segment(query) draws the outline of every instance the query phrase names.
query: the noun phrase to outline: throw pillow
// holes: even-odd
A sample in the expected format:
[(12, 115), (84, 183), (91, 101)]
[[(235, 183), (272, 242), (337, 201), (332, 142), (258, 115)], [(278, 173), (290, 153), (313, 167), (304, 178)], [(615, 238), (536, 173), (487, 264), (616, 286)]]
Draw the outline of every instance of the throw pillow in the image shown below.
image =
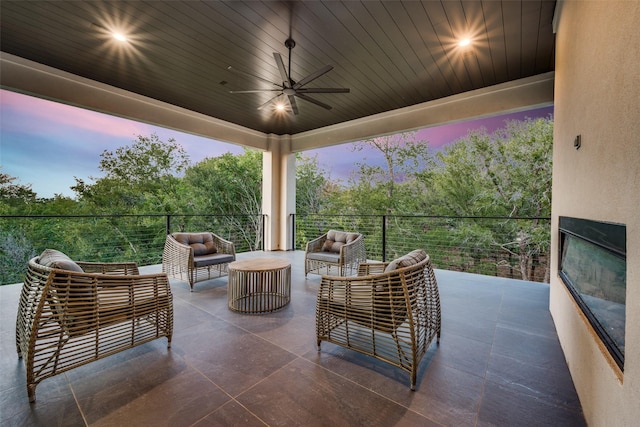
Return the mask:
[(409, 267), (409, 266), (417, 264), (422, 261), (427, 257), (426, 252), (422, 249), (417, 249), (389, 263), (385, 269), (385, 272), (396, 270), (394, 269)]
[(79, 272), (83, 272), (82, 268), (79, 266), (65, 254), (60, 251), (52, 249), (45, 249), (42, 253), (39, 258), (39, 263), (44, 266), (51, 268), (55, 268), (65, 270)]

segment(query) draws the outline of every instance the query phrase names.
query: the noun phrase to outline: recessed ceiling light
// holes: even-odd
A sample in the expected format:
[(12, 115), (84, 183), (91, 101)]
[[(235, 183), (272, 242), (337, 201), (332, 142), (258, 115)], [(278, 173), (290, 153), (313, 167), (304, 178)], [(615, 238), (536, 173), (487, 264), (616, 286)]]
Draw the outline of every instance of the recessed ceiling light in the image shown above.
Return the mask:
[(115, 39), (122, 42), (126, 42), (127, 40), (126, 36), (120, 33), (115, 32), (112, 34)]
[(280, 103), (277, 103), (275, 107), (277, 111), (285, 111), (286, 108), (284, 104)]
[(465, 38), (465, 39), (460, 40), (458, 44), (461, 47), (465, 47), (470, 45), (471, 44), (471, 40), (469, 38)]

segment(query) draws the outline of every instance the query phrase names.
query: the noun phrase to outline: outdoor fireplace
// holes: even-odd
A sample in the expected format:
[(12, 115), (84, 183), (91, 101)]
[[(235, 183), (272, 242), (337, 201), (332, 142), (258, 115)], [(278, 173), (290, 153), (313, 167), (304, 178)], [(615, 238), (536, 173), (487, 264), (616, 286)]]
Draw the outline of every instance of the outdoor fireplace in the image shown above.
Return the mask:
[(626, 286), (626, 225), (567, 217), (559, 217), (560, 243), (560, 263), (559, 267), (560, 277), (617, 365), (624, 371)]

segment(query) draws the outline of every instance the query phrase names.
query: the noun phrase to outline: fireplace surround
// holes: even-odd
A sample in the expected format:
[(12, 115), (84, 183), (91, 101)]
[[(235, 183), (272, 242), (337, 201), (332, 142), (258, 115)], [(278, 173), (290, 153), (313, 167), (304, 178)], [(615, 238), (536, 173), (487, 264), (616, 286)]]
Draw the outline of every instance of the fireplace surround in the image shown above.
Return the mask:
[(560, 242), (559, 273), (562, 280), (594, 330), (619, 368), (624, 372), (626, 293), (626, 226), (622, 224), (568, 217), (559, 217)]

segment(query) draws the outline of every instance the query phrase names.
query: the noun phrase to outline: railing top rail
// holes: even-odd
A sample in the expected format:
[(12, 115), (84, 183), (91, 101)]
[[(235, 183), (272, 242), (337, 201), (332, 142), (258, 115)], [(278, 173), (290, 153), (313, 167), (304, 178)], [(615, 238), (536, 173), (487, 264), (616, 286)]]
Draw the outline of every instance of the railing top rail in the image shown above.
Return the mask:
[(410, 218), (430, 218), (453, 219), (489, 219), (520, 220), (550, 220), (550, 217), (522, 217), (500, 216), (462, 216), (440, 215), (421, 215), (415, 214), (411, 215), (401, 214), (403, 215), (391, 214), (337, 214), (333, 215), (315, 214), (290, 214), (296, 216), (319, 217), (333, 218), (338, 217), (376, 217), (374, 218), (385, 217)]
[(106, 218), (129, 217), (162, 217), (171, 216), (194, 217), (215, 217), (244, 216), (254, 216), (254, 214), (238, 214), (234, 213), (226, 214), (193, 214), (171, 213), (166, 213), (162, 214), (156, 213), (150, 213), (148, 214), (37, 214), (15, 215), (0, 215), (0, 219), (5, 218)]

